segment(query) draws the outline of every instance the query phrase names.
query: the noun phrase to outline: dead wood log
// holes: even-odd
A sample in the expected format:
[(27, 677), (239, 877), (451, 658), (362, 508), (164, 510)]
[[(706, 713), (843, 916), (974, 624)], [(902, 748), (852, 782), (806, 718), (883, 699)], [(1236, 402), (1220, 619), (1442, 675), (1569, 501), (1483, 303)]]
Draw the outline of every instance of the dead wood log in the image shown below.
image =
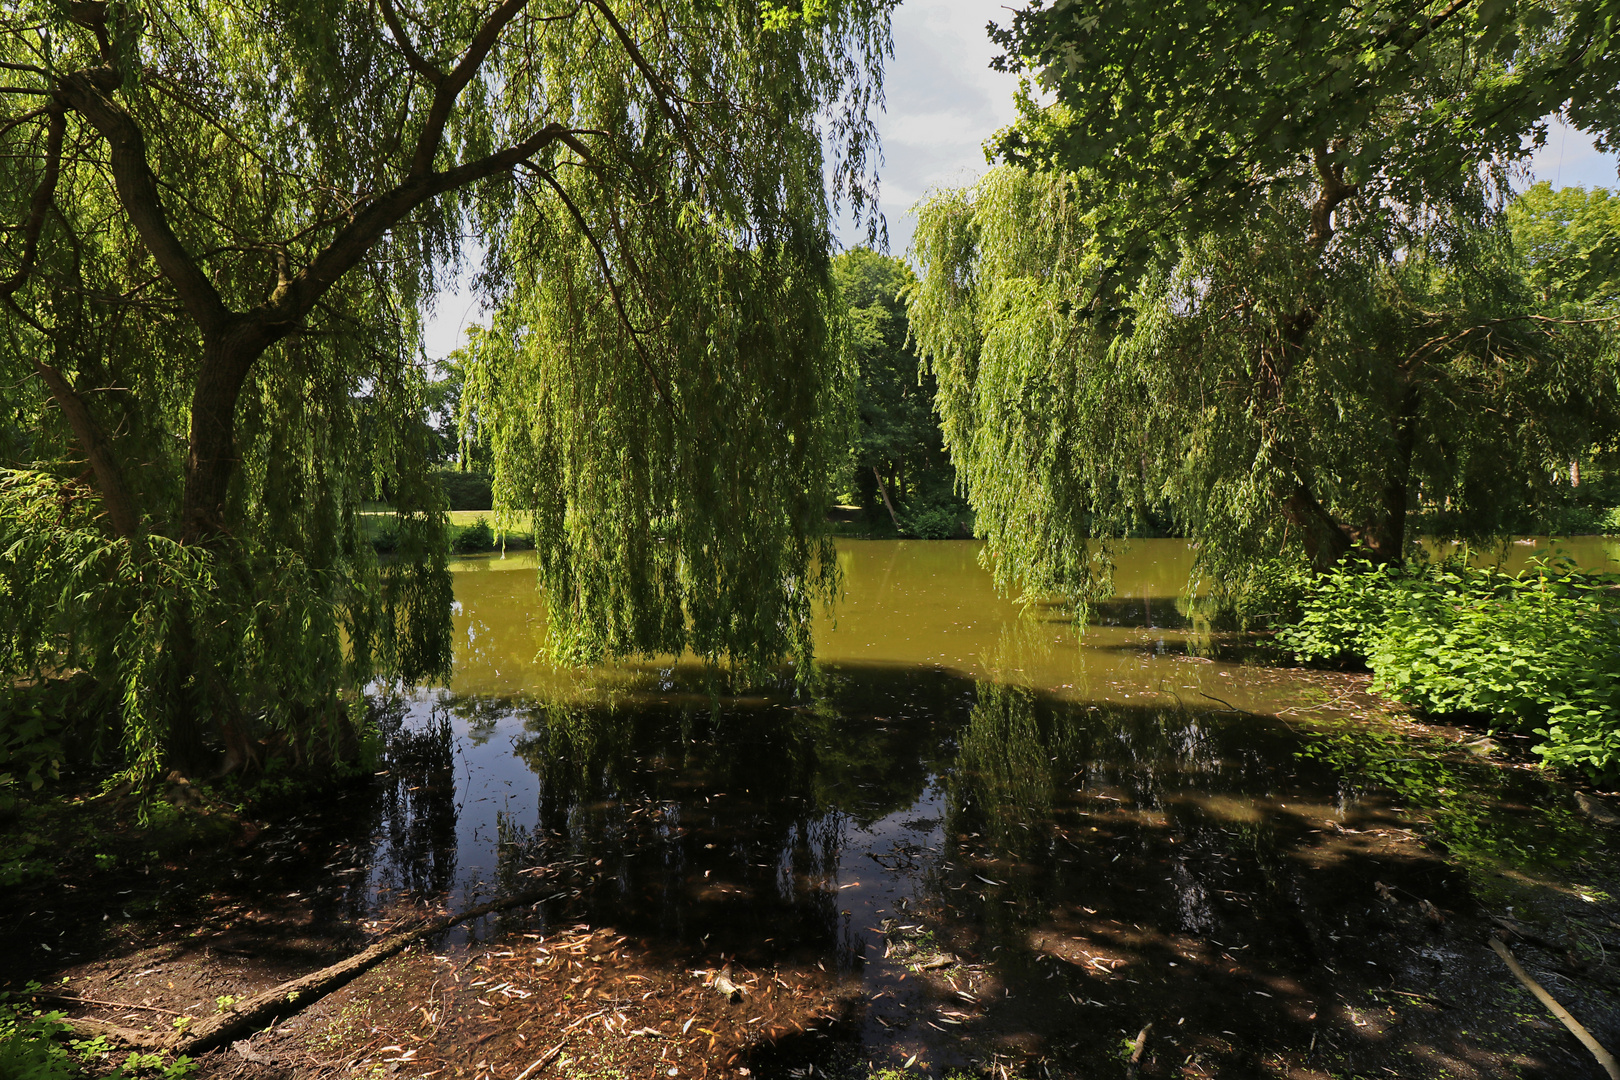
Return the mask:
[(170, 1048), (175, 1037), (174, 1032), (153, 1032), (134, 1029), (99, 1020), (64, 1017), (60, 1022), (71, 1027), (78, 1033), (89, 1038), (104, 1036), (111, 1042), (116, 1042), (137, 1049), (149, 1051), (160, 1051)]
[(1140, 1031), (1132, 1045), (1132, 1051), (1127, 1066), (1127, 1074), (1128, 1080), (1135, 1080), (1145, 1049), (1147, 1038), (1153, 1026), (1153, 1022), (1148, 1022)]
[(1582, 1044), (1587, 1048), (1612, 1080), (1620, 1080), (1620, 1063), (1555, 999), (1519, 964), (1510, 951), (1496, 936), (1489, 938), (1489, 945), (1501, 958), (1513, 974), (1543, 1005), (1547, 1007)]
[(217, 1015), (202, 1020), (184, 1033), (143, 1032), (95, 1020), (66, 1018), (62, 1021), (89, 1036), (104, 1035), (109, 1039), (147, 1050), (166, 1050), (191, 1057), (257, 1032), (285, 1017), (297, 1013), (412, 944), (468, 920), (499, 911), (552, 898), (562, 894), (542, 895), (543, 890), (528, 890), (460, 912), (432, 919), (411, 929), (392, 933), (351, 957), (307, 975), (293, 979), (231, 1006)]
[(1598, 824), (1609, 827), (1620, 825), (1620, 817), (1602, 801), (1586, 794), (1581, 791), (1576, 791), (1573, 796), (1579, 810), (1587, 817)]

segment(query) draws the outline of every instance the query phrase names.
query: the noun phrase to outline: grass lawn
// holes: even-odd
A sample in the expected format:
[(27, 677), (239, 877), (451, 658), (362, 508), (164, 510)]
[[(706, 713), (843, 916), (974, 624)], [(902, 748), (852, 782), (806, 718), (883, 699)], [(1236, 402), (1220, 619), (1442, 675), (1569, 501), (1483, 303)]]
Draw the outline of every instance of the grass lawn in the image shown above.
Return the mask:
[[(494, 523), (494, 512), (490, 510), (452, 510), (447, 512), (451, 526), (462, 527), (473, 525), (480, 516), (487, 519), (493, 529)], [(361, 511), (362, 516), (369, 518), (376, 517), (392, 516), (393, 512), (391, 508), (379, 503), (366, 503)]]

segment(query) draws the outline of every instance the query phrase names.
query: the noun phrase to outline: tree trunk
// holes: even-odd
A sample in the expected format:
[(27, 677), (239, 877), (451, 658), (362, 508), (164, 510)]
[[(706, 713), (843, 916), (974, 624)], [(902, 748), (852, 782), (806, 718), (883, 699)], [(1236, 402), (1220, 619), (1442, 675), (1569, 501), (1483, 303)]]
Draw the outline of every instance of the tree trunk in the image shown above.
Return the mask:
[(897, 516), (881, 474), (874, 465), (872, 471), (877, 483), (879, 493), (891, 519), (897, 530), (903, 530)]
[(1284, 502), (1284, 512), (1291, 525), (1299, 529), (1304, 547), (1313, 569), (1324, 572), (1341, 560), (1352, 549), (1353, 541), (1347, 530), (1320, 503), (1305, 484), (1300, 483)]
[(116, 535), (126, 539), (135, 535), (140, 525), (141, 516), (112, 448), (104, 437), (85, 403), (61, 371), (36, 359), (35, 368), (66, 418), (87, 458), (97, 484), (109, 524)]
[(1410, 468), (1415, 445), (1416, 427), (1417, 388), (1409, 383), (1402, 394), (1400, 411), (1396, 419), (1395, 459), (1385, 485), (1380, 521), (1365, 536), (1365, 546), (1377, 561), (1388, 564), (1400, 562), (1403, 558), (1410, 493)]
[[(1283, 511), (1291, 526), (1298, 529), (1312, 567), (1321, 572), (1341, 560), (1355, 544), (1348, 530), (1317, 500), (1306, 480), (1301, 477), (1283, 500)], [(1339, 205), (1359, 194), (1359, 185), (1344, 183), (1344, 165), (1332, 162), (1332, 153), (1342, 149), (1343, 142), (1316, 147), (1311, 159), (1319, 180), (1318, 196), (1311, 206), (1308, 248), (1319, 258), (1334, 235), (1334, 213)], [(1298, 311), (1280, 321), (1281, 341), (1275, 358), (1261, 356), (1261, 400), (1268, 398), (1280, 412), (1288, 381), (1321, 312), (1308, 297)], [(1296, 477), (1308, 476), (1308, 464), (1302, 463), (1294, 446), (1286, 446), (1290, 457), (1294, 459)], [(1319, 265), (1308, 270), (1307, 279), (1313, 279), (1319, 271)]]
[(188, 544), (218, 539), (226, 533), (225, 508), (229, 485), (238, 460), (234, 443), (235, 407), (250, 368), (271, 342), (259, 319), (235, 318), (224, 332), (205, 342), (203, 361), (193, 396), (181, 524), (181, 540)]

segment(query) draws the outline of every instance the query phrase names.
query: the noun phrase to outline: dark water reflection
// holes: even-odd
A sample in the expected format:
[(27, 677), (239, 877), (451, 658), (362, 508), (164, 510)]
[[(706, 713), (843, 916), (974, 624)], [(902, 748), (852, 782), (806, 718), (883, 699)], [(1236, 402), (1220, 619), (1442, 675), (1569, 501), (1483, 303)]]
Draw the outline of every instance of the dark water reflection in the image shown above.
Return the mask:
[[(802, 1066), (807, 1054), (894, 1065), (913, 1054), (940, 1068), (999, 1053), (1031, 1055), (1083, 1071), (1115, 1054), (1120, 1036), (1153, 1019), (1166, 1046), (1213, 1054), (1235, 1067), (1266, 1047), (1309, 1042), (1317, 1012), (1348, 987), (1389, 983), (1371, 938), (1391, 932), (1370, 900), (1377, 879), (1451, 910), (1468, 903), (1463, 883), (1417, 843), (1398, 856), (1363, 844), (1370, 831), (1403, 826), (1386, 806), (1356, 799), (1331, 768), (1296, 753), (1300, 740), (1278, 719), (1185, 709), (1086, 704), (1051, 694), (907, 667), (842, 665), (811, 705), (784, 694), (712, 704), (706, 695), (674, 693), (617, 706), (433, 695), (399, 706), (365, 894), (380, 916), (400, 901), (457, 907), (536, 882), (555, 883), (554, 900), (461, 930), (475, 940), (583, 920), (642, 938), (701, 968), (728, 957), (751, 967), (821, 965), (845, 978), (853, 1005), (838, 1040), (798, 1047), (764, 1072)], [(962, 962), (933, 976), (907, 965), (941, 950)], [(1454, 959), (1436, 945), (1435, 966)]]
[[(521, 560), (469, 564), (457, 573), (458, 664), (451, 687), (378, 706), (387, 749), (376, 783), (271, 831), (246, 872), (260, 892), (310, 900), (316, 923), (379, 927), (427, 908), (457, 910), (512, 890), (544, 887), (547, 900), (458, 928), (446, 948), (583, 921), (634, 936), (678, 968), (822, 968), (840, 979), (846, 1007), (832, 1037), (792, 1039), (752, 1065), (759, 1076), (806, 1076), (804, 1066), (858, 1076), (917, 1057), (931, 1071), (1036, 1056), (1051, 1075), (1121, 1075), (1121, 1042), (1151, 1020), (1157, 1076), (1183, 1066), (1217, 1076), (1288, 1072), (1276, 1054), (1329, 1053), (1335, 1070), (1382, 1069), (1392, 1048), (1420, 1049), (1436, 1075), (1478, 1059), (1477, 1038), (1421, 1019), (1379, 1025), (1364, 1017), (1369, 992), (1439, 994), (1466, 1008), (1490, 953), (1410, 916), (1421, 899), (1456, 918), (1473, 908), (1468, 882), (1412, 833), (1414, 807), (1464, 861), (1585, 844), (1584, 825), (1547, 823), (1550, 787), (1519, 772), (1413, 756), (1402, 738), (1366, 725), (1367, 699), (1326, 676), (1233, 663), (1186, 623), (1175, 602), (1192, 560), (1179, 541), (1145, 541), (1119, 573), (1121, 592), (1081, 637), (1049, 611), (1028, 618), (994, 592), (971, 544), (864, 543), (840, 548), (848, 595), (817, 631), (826, 682), (810, 695), (785, 684), (747, 697), (714, 698), (688, 666), (555, 671), (536, 657), (545, 617)], [(1401, 899), (1383, 904), (1375, 881)]]

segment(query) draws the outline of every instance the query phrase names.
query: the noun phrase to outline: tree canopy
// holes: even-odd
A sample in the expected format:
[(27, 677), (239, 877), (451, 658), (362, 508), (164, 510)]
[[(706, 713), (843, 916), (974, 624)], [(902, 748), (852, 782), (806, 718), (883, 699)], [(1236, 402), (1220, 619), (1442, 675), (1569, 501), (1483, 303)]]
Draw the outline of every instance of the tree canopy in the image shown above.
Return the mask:
[(1620, 313), (1620, 198), (1606, 189), (1574, 187), (1555, 189), (1544, 181), (1532, 186), (1508, 205), (1507, 216), (1526, 267), (1528, 279), (1545, 303), (1566, 302)]
[(1477, 200), (1479, 183), (1544, 143), (1548, 116), (1558, 113), (1611, 149), (1620, 139), (1619, 7), (1611, 0), (1505, 3), (1482, 0), (1430, 0), (1420, 3), (1297, 3), (1292, 0), (1244, 0), (1099, 3), (1034, 0), (991, 34), (1006, 51), (998, 65), (1030, 74), (1035, 84), (1020, 96), (1020, 119), (993, 144), (1005, 160), (1037, 167), (1087, 171), (1099, 189), (1094, 256), (1122, 269), (1150, 255), (1152, 234), (1244, 228), (1270, 198), (1303, 185), (1314, 188), (1306, 233), (1318, 246), (1327, 242), (1340, 204), (1354, 199), (1363, 214)]
[[(828, 314), (826, 167), (859, 213), (870, 209), (872, 123), (889, 36), (886, 0), (796, 6), (680, 0), (504, 0), (491, 6), (393, 0), (361, 5), (261, 0), (248, 4), (21, 4), (0, 15), (0, 220), (0, 366), (6, 373), (8, 542), (29, 535), (40, 558), (79, 537), (107, 560), (55, 560), (52, 571), (6, 556), (6, 677), (84, 668), (129, 717), (137, 699), (153, 723), (121, 731), (144, 746), (253, 748), (270, 732), (300, 739), (353, 710), (353, 690), (374, 675), (428, 677), (448, 664), (448, 580), (418, 340), (421, 312), (470, 233), (488, 246), (481, 285), (502, 308), (511, 369), (479, 373), (508, 458), (498, 478), (504, 507), (534, 513), (553, 550), (544, 575), (565, 626), (615, 652), (694, 645), (706, 653), (757, 660), (798, 643), (809, 597), (826, 590), (810, 506), (837, 349)], [(380, 568), (367, 556), (358, 502), (385, 488), (399, 517), (400, 558)], [(139, 569), (167, 544), (195, 586), (163, 592)], [(119, 625), (137, 612), (145, 647), (133, 651), (86, 628)], [(65, 596), (106, 609), (90, 621)], [(296, 603), (273, 581), (300, 580)]]
[(860, 246), (837, 256), (833, 268), (846, 314), (846, 331), (854, 382), (854, 430), (851, 449), (854, 490), (870, 512), (888, 516), (901, 532), (934, 539), (958, 534), (966, 508), (955, 494), (955, 473), (945, 451), (934, 406), (936, 387), (931, 372), (921, 366), (911, 342), (904, 296), (915, 284), (915, 275), (904, 261)]
[(1403, 558), (1415, 510), (1458, 535), (1487, 536), (1507, 526), (1508, 510), (1544, 498), (1551, 475), (1614, 425), (1612, 338), (1595, 296), (1537, 293), (1553, 263), (1531, 251), (1522, 211), (1517, 244), (1500, 218), (1512, 167), (1544, 139), (1548, 115), (1558, 113), (1610, 145), (1620, 131), (1612, 2), (1503, 4), (1458, 0), (1413, 5), (1033, 1), (992, 34), (1007, 51), (998, 64), (1028, 74), (1016, 120), (989, 148), (1013, 166), (968, 192), (941, 192), (923, 207), (916, 247), (924, 272), (912, 324), (940, 380), (946, 439), (1004, 576), (1082, 596), (1104, 587), (1107, 561), (1088, 540), (1165, 518), (1202, 540), (1202, 564), (1231, 570), (1292, 548), (1321, 568), (1353, 550), (1380, 561)]
[(1230, 576), (1292, 549), (1324, 567), (1353, 549), (1380, 561), (1404, 558), (1414, 512), (1444, 534), (1472, 538), (1498, 535), (1522, 507), (1551, 497), (1561, 469), (1620, 422), (1613, 332), (1578, 303), (1542, 303), (1508, 227), (1436, 217), (1405, 233), (1397, 253), (1383, 247), (1380, 234), (1342, 237), (1326, 269), (1302, 253), (1297, 237), (1310, 208), (1303, 200), (1280, 201), (1245, 234), (1166, 243), (1130, 299), (1130, 320), (1102, 321), (1076, 299), (1094, 291), (1097, 266), (1086, 258), (1094, 202), (1084, 177), (1003, 167), (970, 190), (940, 193), (921, 209), (916, 248), (925, 272), (911, 310), (913, 330), (939, 377), (945, 433), (1004, 584), (1054, 589), (1083, 600), (1107, 588), (1106, 553), (1092, 541), (1128, 534), (1146, 517), (1169, 522), (1200, 541), (1203, 567)]

